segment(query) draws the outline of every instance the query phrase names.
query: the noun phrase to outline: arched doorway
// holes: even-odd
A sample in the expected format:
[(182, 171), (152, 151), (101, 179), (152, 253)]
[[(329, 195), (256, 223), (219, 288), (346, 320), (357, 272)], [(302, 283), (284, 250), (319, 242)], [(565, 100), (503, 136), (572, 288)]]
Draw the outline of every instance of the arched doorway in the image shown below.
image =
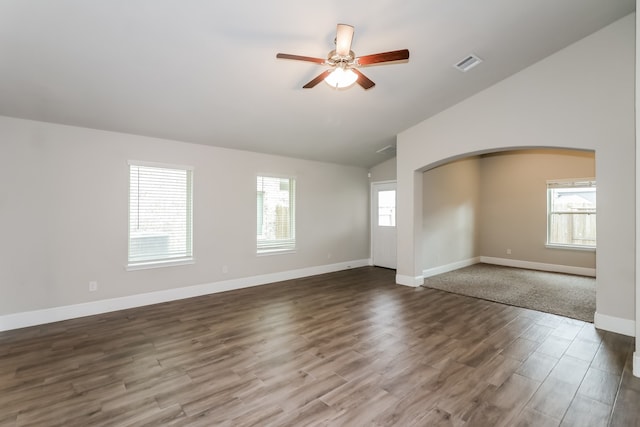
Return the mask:
[[(586, 212), (586, 207), (595, 207), (595, 157), (594, 151), (551, 149), (520, 149), (470, 156), (428, 168), (423, 172), (422, 235), (423, 276), (427, 285), (464, 294), (550, 312), (592, 322), (595, 311), (595, 282), (593, 278), (546, 274), (488, 267), (494, 265), (595, 277), (596, 267), (595, 242), (585, 238), (595, 237), (595, 212)], [(548, 213), (548, 194), (560, 193), (568, 208), (560, 213)], [(479, 263), (487, 265), (470, 268), (433, 279), (427, 278)], [(475, 277), (465, 285), (464, 279), (472, 270)], [(572, 188), (585, 182), (589, 184), (588, 188)], [(512, 284), (503, 279), (504, 275), (512, 275)], [(557, 189), (558, 184), (568, 188)], [(577, 213), (568, 213), (571, 208)]]

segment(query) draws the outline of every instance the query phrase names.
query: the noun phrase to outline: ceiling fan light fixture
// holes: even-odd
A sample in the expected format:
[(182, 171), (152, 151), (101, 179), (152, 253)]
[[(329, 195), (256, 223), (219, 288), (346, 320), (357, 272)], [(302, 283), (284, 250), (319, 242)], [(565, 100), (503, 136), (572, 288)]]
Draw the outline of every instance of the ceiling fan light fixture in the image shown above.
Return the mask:
[(331, 87), (339, 89), (346, 88), (352, 85), (357, 81), (358, 77), (354, 71), (350, 69), (346, 69), (338, 67), (330, 73), (324, 80)]

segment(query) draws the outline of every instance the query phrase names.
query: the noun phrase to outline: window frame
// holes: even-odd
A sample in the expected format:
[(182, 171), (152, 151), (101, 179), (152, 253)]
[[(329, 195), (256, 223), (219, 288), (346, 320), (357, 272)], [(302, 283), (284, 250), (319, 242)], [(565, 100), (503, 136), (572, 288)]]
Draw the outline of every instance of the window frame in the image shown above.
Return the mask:
[(597, 201), (596, 208), (591, 212), (583, 212), (585, 213), (553, 211), (551, 209), (551, 200), (552, 190), (557, 189), (586, 188), (594, 188), (597, 195), (597, 183), (595, 178), (592, 177), (588, 178), (575, 178), (569, 179), (547, 180), (546, 185), (546, 198), (547, 202), (546, 211), (547, 217), (546, 226), (546, 240), (545, 247), (552, 249), (563, 249), (581, 251), (590, 251), (595, 252), (597, 247), (597, 230), (596, 233), (596, 245), (556, 243), (551, 241), (551, 233), (552, 215), (559, 213), (578, 215), (596, 215), (597, 219)]
[[(296, 224), (296, 177), (262, 173), (256, 175), (255, 183), (256, 187), (255, 203), (256, 209), (255, 228), (256, 226), (256, 255), (260, 256), (280, 254), (295, 253), (297, 247)], [(289, 184), (289, 225), (290, 237), (287, 239), (260, 239), (259, 235), (257, 231), (258, 224), (264, 224), (265, 220), (264, 212), (265, 202), (265, 191), (258, 190), (258, 180), (265, 178), (283, 180), (288, 180)], [(261, 196), (261, 203), (263, 208), (261, 212), (258, 211), (258, 197)]]
[[(127, 259), (126, 270), (130, 271), (182, 265), (195, 264), (193, 245), (193, 231), (194, 225), (193, 221), (194, 185), (194, 166), (142, 161), (129, 160), (127, 169), (128, 173), (128, 199), (127, 204), (128, 210), (127, 233)], [(132, 186), (131, 179), (132, 167), (136, 167), (186, 171), (186, 217), (185, 232), (186, 248), (184, 255), (169, 257), (159, 257), (154, 259), (138, 260), (131, 261), (131, 234), (132, 230), (131, 221), (131, 216)]]

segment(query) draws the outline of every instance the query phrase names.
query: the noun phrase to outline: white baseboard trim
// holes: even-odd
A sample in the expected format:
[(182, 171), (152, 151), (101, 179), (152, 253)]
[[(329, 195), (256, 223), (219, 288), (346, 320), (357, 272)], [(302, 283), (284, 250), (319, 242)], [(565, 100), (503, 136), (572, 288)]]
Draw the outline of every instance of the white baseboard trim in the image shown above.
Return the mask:
[(635, 321), (606, 315), (596, 312), (594, 316), (594, 324), (596, 328), (605, 330), (611, 332), (633, 337), (635, 336)]
[(154, 304), (194, 297), (288, 280), (328, 273), (370, 265), (369, 259), (351, 261), (292, 270), (281, 272), (204, 284), (115, 298), (84, 303), (10, 314), (0, 316), (0, 331), (5, 331), (104, 313)]
[(410, 276), (396, 274), (396, 282), (397, 284), (411, 287), (417, 287), (421, 286), (424, 282), (424, 277), (422, 276), (414, 276), (416, 277)]
[(633, 375), (636, 377), (640, 377), (640, 355), (638, 352), (634, 352), (633, 365)]
[(544, 271), (570, 274), (594, 277), (596, 277), (596, 269), (553, 264), (543, 263), (501, 258), (481, 256), (480, 258), (480, 262), (490, 264), (512, 267)]
[(480, 262), (480, 257), (477, 257), (448, 264), (423, 270), (423, 277), (425, 278), (445, 273), (476, 264)]

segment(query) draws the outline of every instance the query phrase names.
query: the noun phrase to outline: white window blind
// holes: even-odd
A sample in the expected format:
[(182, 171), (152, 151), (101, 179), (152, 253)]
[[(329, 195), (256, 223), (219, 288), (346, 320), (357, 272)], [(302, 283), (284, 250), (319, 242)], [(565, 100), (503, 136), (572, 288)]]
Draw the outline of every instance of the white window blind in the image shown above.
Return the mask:
[(592, 179), (572, 179), (570, 180), (547, 181), (547, 211), (548, 215), (547, 226), (547, 245), (552, 245), (580, 248), (596, 248), (596, 182)]
[(130, 266), (181, 261), (188, 261), (192, 259), (192, 169), (188, 167), (166, 167), (130, 162), (129, 236), (128, 249), (128, 262)]
[(289, 251), (295, 249), (295, 179), (263, 176), (257, 176), (257, 253), (266, 253), (282, 251)]

